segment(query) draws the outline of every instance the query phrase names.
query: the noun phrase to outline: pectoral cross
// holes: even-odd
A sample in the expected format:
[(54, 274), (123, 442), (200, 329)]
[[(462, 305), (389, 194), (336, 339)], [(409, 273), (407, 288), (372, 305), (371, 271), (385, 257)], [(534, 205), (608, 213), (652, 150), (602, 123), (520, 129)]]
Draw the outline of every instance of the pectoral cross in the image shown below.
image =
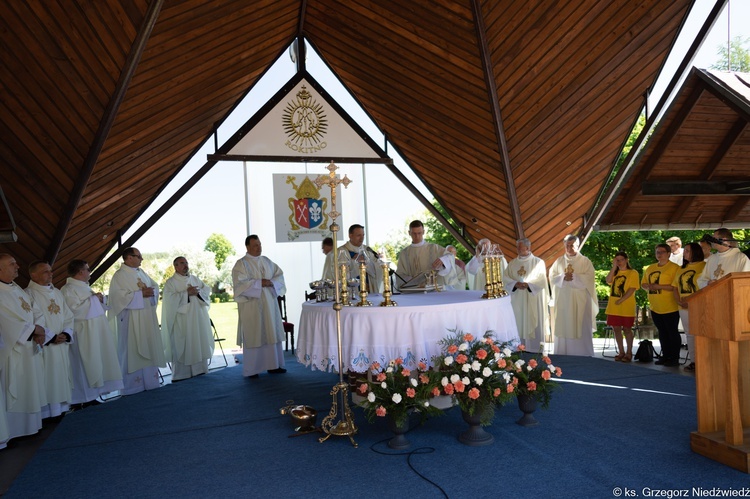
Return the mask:
[(569, 262), (565, 270), (565, 273), (572, 274), (573, 274), (574, 270), (572, 264), (570, 263)]
[(722, 268), (722, 264), (719, 264), (715, 270), (713, 274), (715, 280), (721, 278), (724, 274), (724, 272)]

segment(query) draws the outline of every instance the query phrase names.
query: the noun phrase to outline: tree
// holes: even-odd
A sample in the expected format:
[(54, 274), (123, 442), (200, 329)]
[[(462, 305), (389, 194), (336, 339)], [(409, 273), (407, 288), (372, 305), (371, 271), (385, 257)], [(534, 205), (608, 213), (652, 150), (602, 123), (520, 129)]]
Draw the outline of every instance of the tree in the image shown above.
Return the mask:
[(234, 254), (235, 250), (229, 239), (222, 234), (214, 233), (207, 238), (204, 249), (215, 254), (215, 261), (216, 269), (220, 270), (227, 257)]
[(750, 44), (750, 37), (743, 37), (739, 35), (730, 40), (729, 47), (725, 45), (718, 45), (717, 54), (721, 57), (717, 62), (711, 65), (710, 69), (720, 70), (725, 71), (729, 70), (735, 72), (750, 72), (750, 51), (746, 46)]

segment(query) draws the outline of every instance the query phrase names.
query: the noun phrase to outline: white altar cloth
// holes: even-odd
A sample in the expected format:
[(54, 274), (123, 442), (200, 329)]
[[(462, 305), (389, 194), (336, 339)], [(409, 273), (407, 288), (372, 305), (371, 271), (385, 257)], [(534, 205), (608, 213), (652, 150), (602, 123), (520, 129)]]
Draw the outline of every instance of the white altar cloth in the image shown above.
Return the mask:
[[(411, 370), (421, 361), (430, 366), (433, 356), (440, 354), (439, 340), (451, 334), (449, 330), (454, 329), (480, 336), (491, 329), (499, 342), (518, 340), (517, 328), (509, 297), (491, 300), (481, 300), (482, 291), (448, 291), (417, 294), (403, 294), (392, 297), (399, 305), (395, 307), (378, 307), (383, 300), (381, 295), (369, 295), (368, 300), (373, 303), (373, 307), (343, 307), (341, 314), (343, 367), (353, 371), (364, 372), (373, 361), (383, 364), (400, 356)], [(338, 353), (335, 312), (331, 302), (320, 303), (306, 302), (303, 306), (298, 330), (297, 359), (310, 368), (332, 372), (338, 372)]]

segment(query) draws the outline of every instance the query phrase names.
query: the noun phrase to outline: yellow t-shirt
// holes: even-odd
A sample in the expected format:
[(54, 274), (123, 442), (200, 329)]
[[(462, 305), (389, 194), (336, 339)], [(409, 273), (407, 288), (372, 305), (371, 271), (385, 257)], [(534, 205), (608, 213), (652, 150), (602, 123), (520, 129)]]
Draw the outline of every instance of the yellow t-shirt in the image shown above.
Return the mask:
[(673, 286), (676, 287), (681, 299), (683, 299), (699, 290), (698, 279), (702, 273), (706, 264), (705, 261), (689, 263), (685, 268), (681, 268), (677, 273), (672, 283)]
[(611, 285), (609, 298), (605, 314), (626, 317), (636, 317), (636, 303), (635, 292), (619, 305), (615, 302), (620, 299), (629, 289), (633, 288), (636, 290), (640, 287), (639, 282), (639, 275), (637, 271), (633, 269), (627, 269), (617, 273), (614, 277)]
[[(644, 272), (642, 284), (648, 283), (653, 284), (668, 285), (672, 285), (676, 274), (682, 269), (676, 264), (670, 261), (661, 267), (656, 263), (648, 266)], [(660, 290), (649, 290), (648, 295), (649, 305), (653, 313), (665, 314), (678, 311), (678, 305), (675, 297), (673, 291)]]

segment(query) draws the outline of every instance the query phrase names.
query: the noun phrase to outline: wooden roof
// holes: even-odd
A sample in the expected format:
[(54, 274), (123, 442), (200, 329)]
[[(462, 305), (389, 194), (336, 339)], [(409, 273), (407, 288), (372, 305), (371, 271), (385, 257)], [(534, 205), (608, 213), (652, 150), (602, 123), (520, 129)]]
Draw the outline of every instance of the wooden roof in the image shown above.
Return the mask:
[(579, 231), (600, 190), (685, 17), (691, 0), (580, 0), (572, 3), (535, 0), (392, 0), (253, 0), (115, 1), (51, 0), (0, 3), (2, 34), (0, 97), (0, 151), (2, 186), (15, 222), (18, 242), (0, 245), (22, 264), (41, 258), (51, 259), (59, 282), (69, 259), (83, 258), (96, 265), (173, 177), (270, 66), (298, 35), (309, 41), (472, 240), (489, 237), (511, 250), (521, 233), (533, 241), (535, 253), (549, 260), (559, 253), (564, 234)]
[(598, 228), (602, 230), (700, 229), (715, 229), (719, 227), (747, 228), (750, 217), (750, 85), (750, 74), (711, 72), (694, 68), (691, 72), (654, 132), (611, 206), (601, 219)]

